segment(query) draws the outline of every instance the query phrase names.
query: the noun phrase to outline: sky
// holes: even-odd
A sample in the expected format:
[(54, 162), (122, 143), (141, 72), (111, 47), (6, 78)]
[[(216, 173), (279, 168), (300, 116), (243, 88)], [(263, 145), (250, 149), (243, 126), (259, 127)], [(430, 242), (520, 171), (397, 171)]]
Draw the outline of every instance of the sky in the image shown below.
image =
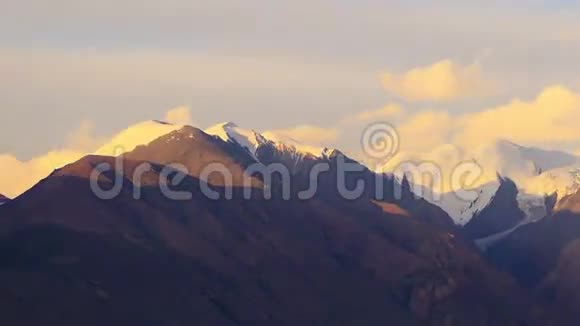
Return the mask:
[[(575, 1), (426, 1), (324, 0), (264, 1), (188, 0), (14, 1), (0, 0), (0, 143), (0, 169), (45, 158), (52, 152), (90, 153), (129, 126), (151, 119), (164, 119), (170, 110), (187, 113), (187, 122), (202, 128), (227, 120), (257, 130), (284, 130), (307, 142), (322, 143), (356, 152), (362, 129), (374, 121), (388, 121), (397, 127), (401, 137), (401, 152), (425, 155), (444, 143), (470, 148), (501, 137), (526, 145), (580, 152), (580, 129), (573, 124), (580, 118), (580, 4)], [(51, 166), (62, 163), (60, 159), (51, 159)], [(0, 184), (12, 182), (0, 175)]]

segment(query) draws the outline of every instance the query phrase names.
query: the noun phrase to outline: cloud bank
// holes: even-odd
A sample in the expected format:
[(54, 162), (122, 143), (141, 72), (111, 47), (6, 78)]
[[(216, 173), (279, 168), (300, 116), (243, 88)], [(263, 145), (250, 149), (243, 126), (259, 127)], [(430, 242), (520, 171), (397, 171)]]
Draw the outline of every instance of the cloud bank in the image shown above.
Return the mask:
[(306, 144), (314, 144), (322, 146), (336, 142), (339, 136), (339, 130), (335, 128), (330, 128), (308, 125), (302, 125), (285, 129), (270, 130), (263, 132), (264, 136), (268, 138), (288, 138)]
[(191, 120), (189, 109), (184, 106), (167, 111), (166, 118), (174, 123), (162, 123), (155, 121), (147, 121), (135, 124), (111, 137), (103, 138), (94, 136), (94, 123), (84, 120), (68, 136), (64, 146), (60, 149), (54, 150), (26, 161), (22, 161), (12, 154), (0, 154), (0, 193), (11, 198), (15, 198), (57, 169), (76, 161), (86, 155), (94, 153), (100, 155), (115, 156), (132, 150), (139, 145), (146, 144), (163, 135), (182, 127), (179, 123), (188, 124)]
[[(435, 109), (414, 111), (405, 110), (392, 121), (399, 133), (401, 151), (390, 161), (385, 163), (387, 171), (396, 169), (402, 162), (435, 162), (449, 176), (451, 170), (461, 162), (476, 160), (484, 169), (484, 173), (475, 185), (479, 185), (496, 179), (496, 172), (503, 172), (498, 168), (511, 162), (498, 162), (511, 142), (526, 146), (565, 150), (573, 152), (580, 147), (580, 128), (576, 128), (580, 117), (580, 94), (562, 85), (547, 86), (533, 98), (528, 100), (516, 98), (505, 104), (489, 107), (477, 112), (459, 114), (448, 111)], [(534, 167), (518, 167), (510, 170), (512, 175), (530, 174)]]
[(384, 89), (394, 95), (409, 101), (422, 101), (447, 102), (458, 99), (483, 96), (491, 93), (493, 87), (490, 81), (485, 80), (478, 64), (474, 64), (467, 66), (462, 66), (455, 63), (450, 60), (444, 60), (435, 63), (429, 66), (415, 68), (401, 74), (386, 72), (382, 74), (381, 78)]

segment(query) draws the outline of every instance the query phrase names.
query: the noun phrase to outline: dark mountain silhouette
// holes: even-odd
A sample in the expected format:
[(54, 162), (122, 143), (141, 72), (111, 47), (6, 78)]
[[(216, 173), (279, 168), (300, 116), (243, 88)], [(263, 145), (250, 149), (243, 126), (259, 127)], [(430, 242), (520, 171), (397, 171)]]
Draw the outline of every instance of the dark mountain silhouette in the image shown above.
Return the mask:
[(580, 320), (578, 313), (580, 306), (580, 248), (580, 192), (563, 198), (559, 201), (551, 215), (537, 222), (523, 226), (496, 244), (489, 250), (488, 255), (496, 264), (516, 277), (521, 285), (535, 291), (544, 302), (558, 307), (567, 313), (565, 318), (577, 324)]
[(8, 202), (9, 201), (11, 200), (7, 197), (1, 194), (0, 195), (0, 205), (1, 205)]
[(471, 239), (475, 240), (485, 238), (511, 229), (517, 225), (525, 219), (525, 214), (520, 210), (517, 199), (518, 191), (516, 184), (511, 179), (499, 177), (500, 185), (493, 198), (490, 202), (482, 211), (477, 213), (463, 228), (462, 233)]
[[(320, 159), (329, 163), (331, 172), (320, 180), (320, 191), (310, 199), (283, 198), (279, 178), (264, 186), (261, 176), (252, 177), (252, 195), (247, 199), (240, 184), (245, 167), (256, 162), (249, 154), (193, 128), (187, 128), (163, 137), (124, 156), (122, 186), (118, 195), (109, 200), (100, 199), (92, 192), (90, 179), (94, 169), (104, 163), (114, 166), (115, 157), (88, 156), (57, 171), (11, 203), (0, 207), (0, 300), (4, 313), (0, 315), (0, 323), (8, 325), (273, 325), (368, 325), (385, 324), (408, 325), (544, 325), (554, 319), (549, 310), (532, 303), (529, 295), (505, 274), (499, 272), (480, 255), (471, 243), (463, 240), (444, 223), (445, 214), (426, 202), (407, 195), (403, 186), (401, 198), (386, 186), (383, 198), (377, 198), (367, 191), (355, 200), (343, 200), (335, 190), (336, 178), (332, 176), (339, 154)], [(231, 169), (235, 181), (232, 199), (225, 199), (224, 179), (207, 180), (220, 199), (211, 199), (204, 195), (199, 175), (204, 164), (218, 162)], [(189, 170), (189, 175), (178, 184), (171, 183), (173, 175), (161, 173), (169, 163), (180, 163)], [(191, 193), (191, 199), (170, 201), (162, 192), (160, 185)], [(99, 175), (98, 184), (106, 190), (115, 187), (115, 173), (109, 171)], [(352, 186), (358, 177), (371, 182), (377, 178), (370, 171), (364, 170), (348, 176), (347, 185)], [(292, 175), (297, 192), (307, 170), (300, 166)], [(146, 162), (152, 167), (137, 180), (135, 172)], [(266, 199), (263, 193), (265, 186), (272, 188), (272, 198)], [(283, 156), (271, 155), (271, 161), (283, 160)]]
[[(408, 183), (404, 185), (406, 178), (401, 185), (393, 176), (383, 175), (378, 175), (371, 171), (365, 166), (350, 158), (338, 150), (332, 150), (322, 157), (316, 157), (309, 155), (297, 157), (295, 152), (291, 149), (277, 146), (273, 143), (269, 143), (258, 148), (256, 155), (260, 162), (268, 165), (273, 164), (281, 164), (287, 167), (292, 173), (293, 192), (295, 193), (308, 188), (310, 181), (310, 173), (318, 163), (328, 165), (328, 171), (318, 176), (319, 186), (317, 197), (335, 205), (340, 205), (344, 200), (344, 195), (340, 193), (338, 180), (343, 179), (346, 190), (354, 190), (361, 181), (364, 185), (364, 191), (354, 200), (366, 203), (373, 200), (391, 203), (410, 213), (415, 218), (452, 232), (457, 230), (453, 221), (446, 212), (440, 208), (413, 194)], [(339, 172), (339, 162), (345, 162), (358, 167), (356, 171), (348, 172), (343, 178)]]

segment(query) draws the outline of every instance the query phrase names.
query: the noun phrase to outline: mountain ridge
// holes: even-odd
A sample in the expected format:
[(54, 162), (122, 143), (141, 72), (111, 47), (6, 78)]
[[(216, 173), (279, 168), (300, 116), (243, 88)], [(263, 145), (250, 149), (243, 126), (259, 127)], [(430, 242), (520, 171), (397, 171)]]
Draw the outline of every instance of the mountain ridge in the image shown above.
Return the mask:
[[(0, 269), (0, 302), (15, 310), (2, 318), (8, 322), (20, 319), (18, 312), (34, 306), (43, 307), (38, 318), (72, 326), (93, 318), (89, 323), (119, 323), (123, 319), (131, 324), (154, 323), (169, 313), (173, 325), (211, 322), (215, 325), (330, 324), (376, 323), (462, 325), (476, 318), (490, 324), (532, 323), (544, 319), (527, 313), (535, 306), (510, 278), (490, 266), (471, 245), (450, 231), (418, 216), (416, 199), (408, 197), (399, 203), (411, 216), (379, 206), (366, 195), (355, 201), (338, 200), (330, 178), (323, 182), (323, 191), (309, 200), (284, 199), (276, 189), (271, 199), (265, 199), (258, 187), (250, 199), (242, 197), (243, 189), (235, 186), (233, 199), (209, 199), (201, 191), (201, 181), (191, 172), (174, 190), (191, 191), (193, 198), (183, 201), (169, 200), (158, 188), (167, 182), (161, 172), (166, 166), (163, 162), (189, 164), (190, 149), (223, 164), (241, 164), (254, 162), (249, 154), (191, 127), (185, 127), (120, 157), (89, 156), (56, 171), (5, 208), (0, 208), (0, 252), (8, 258)], [(89, 187), (94, 168), (104, 163), (114, 166), (120, 159), (124, 164), (120, 194), (109, 201), (97, 198)], [(113, 170), (99, 175), (99, 184), (108, 190), (116, 181)], [(135, 171), (144, 162), (153, 167), (139, 179), (135, 179)], [(408, 183), (402, 182), (403, 194), (411, 194)], [(271, 160), (284, 160), (284, 154), (267, 156)], [(323, 158), (333, 165), (341, 157)], [(212, 188), (222, 194), (226, 191), (218, 184)], [(48, 294), (55, 292), (61, 293), (61, 301)], [(167, 305), (175, 296), (180, 299), (178, 304)], [(63, 313), (72, 308), (80, 313), (72, 315)], [(133, 197), (136, 188), (142, 194), (138, 200)], [(38, 285), (35, 290), (27, 290), (28, 283)], [(372, 176), (366, 169), (361, 175)], [(60, 281), (67, 274), (69, 282)]]

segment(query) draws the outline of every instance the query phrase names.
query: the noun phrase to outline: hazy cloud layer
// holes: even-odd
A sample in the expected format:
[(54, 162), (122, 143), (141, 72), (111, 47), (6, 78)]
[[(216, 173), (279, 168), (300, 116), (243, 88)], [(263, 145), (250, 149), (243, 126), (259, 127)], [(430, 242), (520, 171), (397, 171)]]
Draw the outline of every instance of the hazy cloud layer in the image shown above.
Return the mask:
[[(577, 5), (570, 2), (530, 1), (525, 3), (441, 1), (275, 1), (257, 0), (237, 1), (135, 0), (84, 2), (57, 0), (48, 2), (20, 1), (7, 3), (0, 16), (0, 153), (3, 172), (0, 178), (0, 188), (9, 183), (20, 190), (47, 174), (54, 167), (94, 150), (113, 154), (116, 145), (98, 149), (117, 132), (136, 122), (157, 118), (205, 126), (221, 121), (234, 121), (245, 128), (280, 131), (309, 143), (332, 143), (361, 157), (359, 138), (365, 126), (377, 120), (395, 124), (401, 134), (401, 150), (424, 155), (432, 150), (449, 156), (451, 151), (432, 148), (440, 142), (470, 148), (501, 137), (524, 143), (580, 152), (580, 141), (573, 125), (577, 120), (580, 44), (580, 12)], [(124, 146), (132, 147), (150, 126), (144, 124), (118, 136)], [(165, 109), (182, 104), (193, 109), (194, 119), (182, 108), (165, 117)], [(156, 137), (168, 129), (155, 129), (148, 137)]]
[(383, 87), (389, 92), (408, 101), (423, 101), (446, 102), (463, 98), (482, 97), (491, 94), (495, 86), (489, 81), (485, 80), (482, 74), (480, 66), (476, 64), (465, 66), (458, 65), (450, 60), (444, 60), (436, 63), (429, 66), (414, 68), (402, 74), (398, 74), (387, 72), (383, 73), (382, 78)]
[[(111, 137), (105, 138), (94, 138), (92, 133), (94, 126), (92, 122), (84, 121), (69, 136), (64, 145), (57, 149), (29, 160), (21, 161), (12, 154), (0, 154), (0, 193), (12, 198), (18, 196), (57, 169), (76, 161), (86, 155), (93, 153), (100, 155), (115, 156), (134, 149), (138, 145), (146, 144), (161, 136), (181, 127), (181, 125), (174, 125), (162, 124), (152, 121), (141, 122), (131, 126)], [(172, 118), (174, 122), (187, 122), (191, 120), (188, 108), (181, 107), (167, 112), (166, 117)]]
[(337, 141), (339, 134), (339, 130), (335, 128), (323, 127), (308, 125), (300, 125), (292, 128), (272, 130), (266, 131), (263, 133), (268, 139), (268, 135), (274, 135), (292, 139), (307, 144), (311, 144), (321, 146), (329, 146)]
[(26, 126), (35, 143), (0, 142), (0, 152), (10, 151), (21, 158), (28, 158), (60, 145), (69, 127), (87, 119), (99, 126), (95, 131), (96, 136), (106, 136), (134, 122), (160, 116), (166, 108), (182, 103), (205, 113), (195, 121), (205, 126), (216, 121), (229, 120), (263, 129), (305, 124), (324, 125), (329, 118), (372, 109), (394, 100), (381, 87), (380, 76), (385, 72), (401, 76), (414, 67), (427, 67), (443, 59), (448, 60), (458, 69), (477, 61), (485, 78), (500, 83), (496, 96), (462, 104), (447, 102), (453, 111), (470, 111), (502, 103), (515, 96), (530, 97), (548, 84), (576, 85), (580, 80), (576, 72), (580, 53), (580, 18), (574, 4), (538, 1), (514, 4), (500, 2), (420, 1), (295, 1), (287, 2), (256, 0), (240, 1), (132, 0), (71, 3), (63, 0), (49, 2), (21, 1), (7, 3), (0, 16), (0, 111), (2, 115), (1, 139), (10, 139)]
[[(484, 175), (478, 180), (477, 185), (496, 180), (497, 166), (504, 166), (510, 162), (498, 164), (495, 148), (505, 140), (522, 145), (550, 149), (566, 150), (572, 153), (580, 146), (580, 130), (575, 126), (580, 117), (580, 93), (559, 85), (547, 87), (533, 98), (525, 100), (516, 98), (503, 105), (490, 107), (476, 112), (461, 114), (453, 114), (446, 110), (424, 110), (417, 112), (407, 112), (394, 121), (401, 141), (401, 150), (398, 155), (388, 162), (381, 162), (386, 164), (386, 170), (394, 170), (402, 162), (433, 162), (442, 167), (448, 177), (455, 166), (464, 161), (469, 161), (477, 158), (484, 168)], [(513, 174), (529, 172), (513, 170)]]
[(168, 111), (165, 116), (164, 121), (172, 124), (181, 125), (193, 125), (190, 109), (187, 107), (183, 106), (181, 107), (177, 107)]

